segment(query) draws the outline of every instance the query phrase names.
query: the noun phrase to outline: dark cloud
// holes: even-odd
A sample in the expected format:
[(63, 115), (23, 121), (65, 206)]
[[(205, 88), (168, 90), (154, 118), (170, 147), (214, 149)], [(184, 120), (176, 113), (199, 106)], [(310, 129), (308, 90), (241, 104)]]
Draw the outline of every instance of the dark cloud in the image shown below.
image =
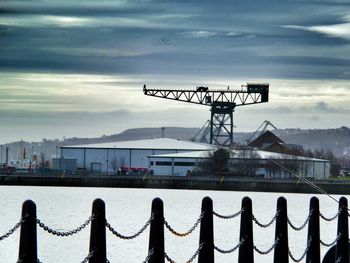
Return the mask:
[[(288, 25), (308, 26), (337, 24), (342, 22), (349, 6), (346, 2), (322, 1), (284, 1), (282, 5), (279, 1), (222, 1), (218, 4), (210, 1), (186, 1), (173, 3), (165, 1), (137, 1), (132, 3), (126, 2), (104, 1), (100, 3), (84, 0), (84, 4), (64, 1), (47, 2), (33, 1), (5, 1), (0, 10), (1, 23), (0, 28), (0, 70), (6, 70), (95, 73), (144, 74), (191, 74), (198, 77), (209, 74), (217, 76), (295, 78), (337, 78), (350, 79), (346, 73), (350, 61), (338, 50), (341, 45), (347, 50), (348, 39), (330, 38), (316, 32), (288, 28)], [(328, 51), (324, 57), (320, 55), (325, 47)]]

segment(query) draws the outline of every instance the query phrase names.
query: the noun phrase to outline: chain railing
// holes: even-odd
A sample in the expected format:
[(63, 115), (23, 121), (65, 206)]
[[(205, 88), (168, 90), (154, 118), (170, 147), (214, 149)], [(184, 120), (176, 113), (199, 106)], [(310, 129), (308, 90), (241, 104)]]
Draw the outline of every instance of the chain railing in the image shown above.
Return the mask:
[[(111, 233), (119, 238), (127, 240), (135, 238), (144, 233), (147, 228), (150, 227), (149, 252), (143, 263), (153, 260), (152, 257), (155, 251), (157, 252), (157, 257), (161, 256), (169, 262), (174, 263), (170, 256), (164, 251), (164, 228), (166, 228), (173, 234), (179, 237), (190, 236), (200, 224), (200, 239), (201, 244), (195, 252), (187, 262), (193, 262), (199, 254), (200, 261), (204, 258), (212, 257), (216, 251), (222, 254), (228, 254), (239, 250), (245, 255), (253, 256), (254, 252), (263, 255), (268, 254), (275, 249), (275, 255), (283, 254), (283, 257), (288, 257), (294, 262), (300, 262), (311, 255), (313, 256), (318, 251), (311, 250), (312, 244), (311, 235), (319, 236), (319, 227), (314, 228), (316, 220), (320, 217), (327, 221), (332, 221), (338, 218), (338, 233), (336, 239), (330, 243), (326, 243), (320, 239), (319, 244), (325, 247), (342, 246), (348, 226), (347, 211), (342, 208), (347, 206), (347, 198), (342, 198), (339, 203), (340, 208), (335, 216), (328, 218), (323, 215), (319, 212), (318, 203), (310, 202), (310, 210), (307, 217), (301, 226), (295, 226), (291, 221), (287, 214), (279, 211), (287, 211), (287, 206), (285, 198), (278, 199), (276, 212), (272, 219), (266, 224), (259, 222), (251, 212), (252, 210), (251, 200), (246, 196), (242, 201), (242, 207), (245, 207), (249, 213), (245, 213), (243, 209), (231, 215), (222, 215), (213, 211), (212, 200), (208, 197), (204, 197), (202, 204), (202, 212), (191, 228), (187, 231), (183, 233), (175, 230), (164, 217), (162, 200), (158, 198), (153, 200), (151, 216), (141, 229), (132, 235), (123, 235), (110, 225), (105, 216), (105, 208), (103, 200), (97, 198), (93, 204), (92, 215), (82, 224), (78, 227), (70, 231), (58, 231), (48, 226), (36, 217), (36, 208), (34, 202), (29, 200), (24, 203), (22, 211), (22, 219), (12, 228), (0, 237), (0, 242), (12, 235), (15, 231), (21, 227), (21, 230), (18, 263), (25, 262), (28, 258), (33, 259), (37, 259), (37, 228), (41, 228), (52, 235), (65, 237), (74, 235), (91, 225), (90, 246), (93, 250), (83, 259), (82, 263), (86, 263), (98, 257), (104, 257), (103, 261), (109, 262), (105, 256), (106, 242), (105, 232), (107, 228)], [(227, 250), (217, 247), (214, 240), (213, 216), (223, 219), (232, 219), (237, 217), (241, 214), (240, 242), (232, 248)], [(269, 227), (276, 221), (275, 240), (271, 247), (266, 250), (259, 249), (253, 242), (253, 235), (252, 222), (263, 228)], [(288, 239), (288, 226), (296, 231), (300, 231), (304, 229), (309, 222), (307, 246), (299, 258), (294, 255), (284, 241)], [(35, 246), (21, 245), (23, 244), (35, 244)], [(202, 250), (204, 243), (209, 245)], [(317, 198), (313, 197), (313, 200), (318, 202)], [(34, 262), (41, 263), (39, 259)], [(338, 258), (344, 256), (342, 253)]]
[(292, 253), (290, 249), (288, 247), (288, 254), (292, 261), (296, 262), (296, 263), (300, 262), (304, 259), (307, 254), (307, 253), (309, 250), (312, 239), (310, 236), (307, 243), (307, 246), (302, 255), (300, 258), (296, 258)]
[(7, 238), (15, 232), (21, 225), (24, 221), (24, 219), (21, 219), (16, 225), (4, 234), (1, 236), (0, 237), (0, 241), (1, 241)]
[(256, 245), (253, 246), (254, 250), (259, 254), (264, 255), (268, 254), (275, 248), (278, 243), (279, 239), (276, 239), (274, 243), (270, 248), (265, 251), (261, 250), (256, 247)]
[(287, 220), (288, 224), (292, 229), (296, 231), (300, 231), (305, 228), (305, 227), (309, 221), (313, 212), (313, 210), (311, 210), (308, 216), (304, 222), (300, 227), (298, 227), (293, 224), (292, 223), (289, 218), (288, 216)]
[(218, 248), (215, 244), (214, 246), (214, 249), (218, 251), (219, 253), (226, 254), (232, 253), (236, 251), (244, 242), (245, 241), (244, 239), (242, 240), (235, 246), (232, 249), (226, 250)]
[(233, 219), (237, 217), (243, 213), (244, 209), (241, 209), (241, 210), (231, 215), (222, 215), (214, 211), (213, 210), (213, 215), (214, 215), (219, 218), (222, 219)]
[(53, 235), (63, 237), (71, 236), (81, 231), (89, 225), (94, 218), (94, 215), (92, 215), (82, 224), (78, 227), (70, 231), (58, 231), (53, 229), (42, 222), (41, 221), (40, 219), (37, 219), (36, 222), (39, 226), (41, 228), (45, 231)]
[[(195, 252), (186, 262), (186, 263), (190, 263), (193, 262), (198, 255), (202, 248), (204, 244), (202, 243), (201, 243), (198, 248)], [(169, 257), (166, 252), (164, 252), (164, 256), (167, 261), (171, 263), (177, 263)]]
[(334, 216), (329, 218), (323, 215), (321, 212), (319, 213), (321, 218), (326, 221), (330, 222), (334, 220), (339, 216), (340, 212), (340, 209)]
[(173, 229), (168, 222), (164, 219), (164, 224), (169, 231), (176, 236), (181, 237), (185, 237), (189, 235), (197, 228), (203, 217), (203, 212), (199, 217), (194, 224), (187, 232), (181, 233)]
[(275, 221), (279, 213), (279, 211), (276, 212), (276, 213), (269, 223), (265, 224), (259, 222), (255, 216), (253, 214), (252, 217), (253, 221), (260, 227), (262, 228), (266, 228), (272, 225)]
[(85, 257), (81, 263), (87, 263), (88, 262), (91, 257), (92, 259), (92, 257), (94, 254), (94, 250), (90, 251), (88, 255)]
[(148, 253), (148, 254), (143, 262), (144, 263), (148, 263), (150, 259), (150, 258), (153, 254), (154, 253), (154, 249), (153, 248), (149, 250)]
[(330, 243), (326, 243), (320, 239), (320, 244), (326, 247), (330, 247), (336, 244), (336, 243), (339, 239), (341, 235), (342, 234), (339, 234), (334, 241)]
[(107, 219), (105, 224), (107, 228), (112, 234), (121, 239), (128, 240), (134, 239), (135, 238), (142, 234), (147, 228), (150, 224), (153, 219), (153, 216), (151, 216), (151, 218), (143, 225), (141, 229), (134, 234), (132, 235), (125, 235), (121, 234), (112, 227), (107, 221)]

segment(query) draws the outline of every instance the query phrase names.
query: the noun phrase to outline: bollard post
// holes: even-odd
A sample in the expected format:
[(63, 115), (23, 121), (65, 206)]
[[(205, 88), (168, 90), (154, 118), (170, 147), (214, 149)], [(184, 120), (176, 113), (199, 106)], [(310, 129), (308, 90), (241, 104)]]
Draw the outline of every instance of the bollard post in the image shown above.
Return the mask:
[(283, 197), (279, 197), (277, 203), (277, 213), (275, 233), (275, 242), (278, 242), (277, 243), (274, 249), (274, 263), (287, 263), (289, 262), (288, 247), (288, 233), (287, 210), (287, 202), (285, 198)]
[(212, 199), (208, 197), (204, 197), (202, 201), (202, 207), (201, 209), (202, 217), (200, 225), (200, 232), (199, 245), (203, 245), (199, 253), (198, 258), (198, 263), (214, 263), (214, 241), (213, 218), (213, 204)]
[(252, 209), (252, 200), (248, 197), (244, 197), (242, 200), (242, 210), (240, 226), (240, 242), (244, 241), (243, 242), (239, 248), (239, 255), (238, 262), (241, 263), (253, 263), (254, 261), (253, 232)]
[(92, 206), (92, 216), (94, 217), (91, 223), (90, 242), (89, 254), (90, 258), (89, 259), (89, 263), (97, 263), (106, 262), (107, 258), (106, 257), (106, 230), (105, 226), (106, 222), (105, 213), (105, 204), (103, 200), (99, 199), (95, 199)]
[(164, 242), (164, 218), (163, 201), (159, 198), (155, 198), (152, 202), (152, 214), (153, 218), (150, 225), (149, 249), (149, 251), (154, 251), (150, 255), (148, 263), (164, 263), (165, 259), (164, 248), (165, 247)]
[(23, 203), (22, 208), (22, 219), (20, 235), (19, 256), (18, 261), (24, 263), (37, 263), (37, 228), (36, 219), (37, 221), (36, 212), (36, 205), (32, 200), (28, 200)]
[(310, 204), (309, 213), (311, 213), (311, 215), (309, 219), (308, 226), (307, 244), (309, 244), (309, 248), (307, 252), (306, 258), (306, 262), (309, 263), (320, 263), (320, 224), (319, 201), (317, 197), (312, 197), (310, 200)]
[(345, 197), (341, 197), (339, 201), (339, 209), (340, 213), (338, 217), (338, 228), (337, 233), (339, 238), (336, 245), (336, 262), (339, 263), (348, 263), (349, 261), (349, 243), (348, 222), (348, 207), (347, 200)]

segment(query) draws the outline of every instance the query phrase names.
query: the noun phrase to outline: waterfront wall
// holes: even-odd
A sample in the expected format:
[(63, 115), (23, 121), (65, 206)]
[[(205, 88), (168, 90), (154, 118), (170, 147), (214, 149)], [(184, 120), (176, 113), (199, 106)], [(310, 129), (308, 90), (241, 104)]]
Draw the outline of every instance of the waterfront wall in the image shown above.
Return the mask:
[[(212, 176), (210, 177), (186, 177), (142, 176), (128, 176), (124, 175), (120, 176), (114, 175), (89, 174), (79, 175), (51, 175), (18, 175), (0, 176), (0, 185), (20, 185), (43, 186), (65, 186), (88, 187), (108, 187), (131, 188), (150, 188), (173, 189), (219, 190), (226, 191), (248, 191), (271, 192), (298, 193), (319, 193), (317, 190), (306, 184), (301, 181), (296, 180), (255, 178), (221, 178)], [(341, 194), (346, 195), (350, 194), (350, 182), (346, 181), (328, 180), (316, 181), (312, 181), (326, 192), (330, 194)]]

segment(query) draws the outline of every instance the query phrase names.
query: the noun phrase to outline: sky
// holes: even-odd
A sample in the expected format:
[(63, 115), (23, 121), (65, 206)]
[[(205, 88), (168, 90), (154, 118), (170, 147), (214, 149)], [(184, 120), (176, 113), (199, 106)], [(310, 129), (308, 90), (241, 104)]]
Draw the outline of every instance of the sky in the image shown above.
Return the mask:
[(103, 1), (39, 0), (11, 1), (1, 0), (0, 8), (0, 144), (23, 139), (29, 141), (68, 137), (97, 137), (121, 132), (128, 128), (174, 126), (191, 127), (201, 127), (211, 115), (208, 106), (195, 105), (144, 96), (142, 90), (144, 83), (150, 88), (179, 88), (192, 89), (201, 84), (214, 88), (238, 87), (248, 82), (270, 83), (270, 99), (268, 103), (239, 107), (234, 112), (235, 131), (253, 131), (266, 119), (279, 128), (334, 128), (349, 125), (350, 97), (350, 2), (338, 0), (300, 1), (296, 0), (254, 1), (250, 0), (210, 1)]

